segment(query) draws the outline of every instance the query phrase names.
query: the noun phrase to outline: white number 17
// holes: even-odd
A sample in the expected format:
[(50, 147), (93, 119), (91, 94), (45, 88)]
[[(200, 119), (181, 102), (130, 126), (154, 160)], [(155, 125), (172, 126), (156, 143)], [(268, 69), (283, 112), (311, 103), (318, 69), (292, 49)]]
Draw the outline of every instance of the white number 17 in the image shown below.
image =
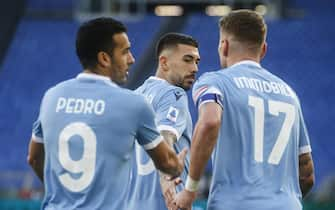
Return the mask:
[[(294, 123), (296, 111), (294, 106), (290, 104), (278, 101), (269, 100), (268, 103), (269, 109), (269, 113), (275, 116), (278, 116), (280, 112), (285, 113), (285, 118), (279, 134), (273, 147), (267, 162), (271, 164), (275, 164), (275, 165), (279, 164), (286, 147), (288, 143), (292, 128)], [(264, 101), (261, 97), (249, 96), (248, 105), (254, 108), (254, 150), (254, 157), (257, 162), (263, 162), (263, 153), (264, 131)]]

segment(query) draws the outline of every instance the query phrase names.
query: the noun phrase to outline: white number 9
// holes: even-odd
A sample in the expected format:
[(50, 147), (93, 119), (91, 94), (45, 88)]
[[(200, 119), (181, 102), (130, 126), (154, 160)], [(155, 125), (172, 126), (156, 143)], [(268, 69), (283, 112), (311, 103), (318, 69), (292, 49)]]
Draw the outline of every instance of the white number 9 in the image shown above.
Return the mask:
[[(85, 189), (92, 181), (94, 177), (96, 160), (96, 136), (94, 132), (87, 124), (80, 122), (76, 122), (70, 124), (63, 129), (60, 134), (58, 144), (59, 150), (58, 154), (59, 160), (63, 168), (72, 173), (82, 173), (79, 179), (72, 178), (72, 177), (69, 173), (65, 173), (59, 176), (59, 179), (62, 185), (72, 192), (79, 192)], [(69, 142), (70, 138), (75, 135), (79, 135), (83, 141), (83, 151), (81, 159), (77, 160), (73, 160), (70, 156), (69, 146)]]

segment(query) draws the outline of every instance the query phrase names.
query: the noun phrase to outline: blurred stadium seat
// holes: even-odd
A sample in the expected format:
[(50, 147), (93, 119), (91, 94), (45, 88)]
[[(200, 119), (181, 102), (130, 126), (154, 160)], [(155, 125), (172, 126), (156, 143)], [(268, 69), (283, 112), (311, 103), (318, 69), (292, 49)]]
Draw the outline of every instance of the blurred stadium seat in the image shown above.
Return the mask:
[(27, 0), (27, 9), (38, 10), (44, 10), (42, 11), (49, 10), (69, 10), (71, 11), (74, 5), (74, 0), (47, 0), (49, 1), (41, 0)]

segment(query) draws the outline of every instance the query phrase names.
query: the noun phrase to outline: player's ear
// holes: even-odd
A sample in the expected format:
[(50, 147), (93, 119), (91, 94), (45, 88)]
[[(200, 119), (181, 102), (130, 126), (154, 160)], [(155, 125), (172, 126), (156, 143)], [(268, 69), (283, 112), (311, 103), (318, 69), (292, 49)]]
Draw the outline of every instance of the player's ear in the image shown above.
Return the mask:
[(159, 58), (159, 65), (162, 70), (166, 71), (168, 68), (167, 61), (167, 57), (163, 55), (160, 55)]
[(267, 44), (268, 43), (264, 42), (261, 47), (261, 50), (260, 59), (263, 59), (265, 57), (267, 50)]
[(106, 52), (102, 51), (100, 51), (99, 53), (98, 51), (97, 58), (98, 64), (105, 68), (110, 66), (111, 64), (111, 58)]
[(222, 52), (225, 58), (226, 57), (228, 56), (229, 48), (229, 41), (227, 39), (223, 39), (225, 40), (222, 40)]

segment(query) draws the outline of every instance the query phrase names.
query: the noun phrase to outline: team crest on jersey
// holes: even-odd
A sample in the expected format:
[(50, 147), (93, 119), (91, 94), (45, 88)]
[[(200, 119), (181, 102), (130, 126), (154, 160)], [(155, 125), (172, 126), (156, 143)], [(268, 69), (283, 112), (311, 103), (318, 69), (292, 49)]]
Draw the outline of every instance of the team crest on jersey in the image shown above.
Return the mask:
[(167, 116), (166, 115), (167, 119), (168, 119), (173, 122), (176, 122), (177, 121), (178, 113), (179, 115), (179, 110), (176, 108), (171, 106), (168, 111)]

